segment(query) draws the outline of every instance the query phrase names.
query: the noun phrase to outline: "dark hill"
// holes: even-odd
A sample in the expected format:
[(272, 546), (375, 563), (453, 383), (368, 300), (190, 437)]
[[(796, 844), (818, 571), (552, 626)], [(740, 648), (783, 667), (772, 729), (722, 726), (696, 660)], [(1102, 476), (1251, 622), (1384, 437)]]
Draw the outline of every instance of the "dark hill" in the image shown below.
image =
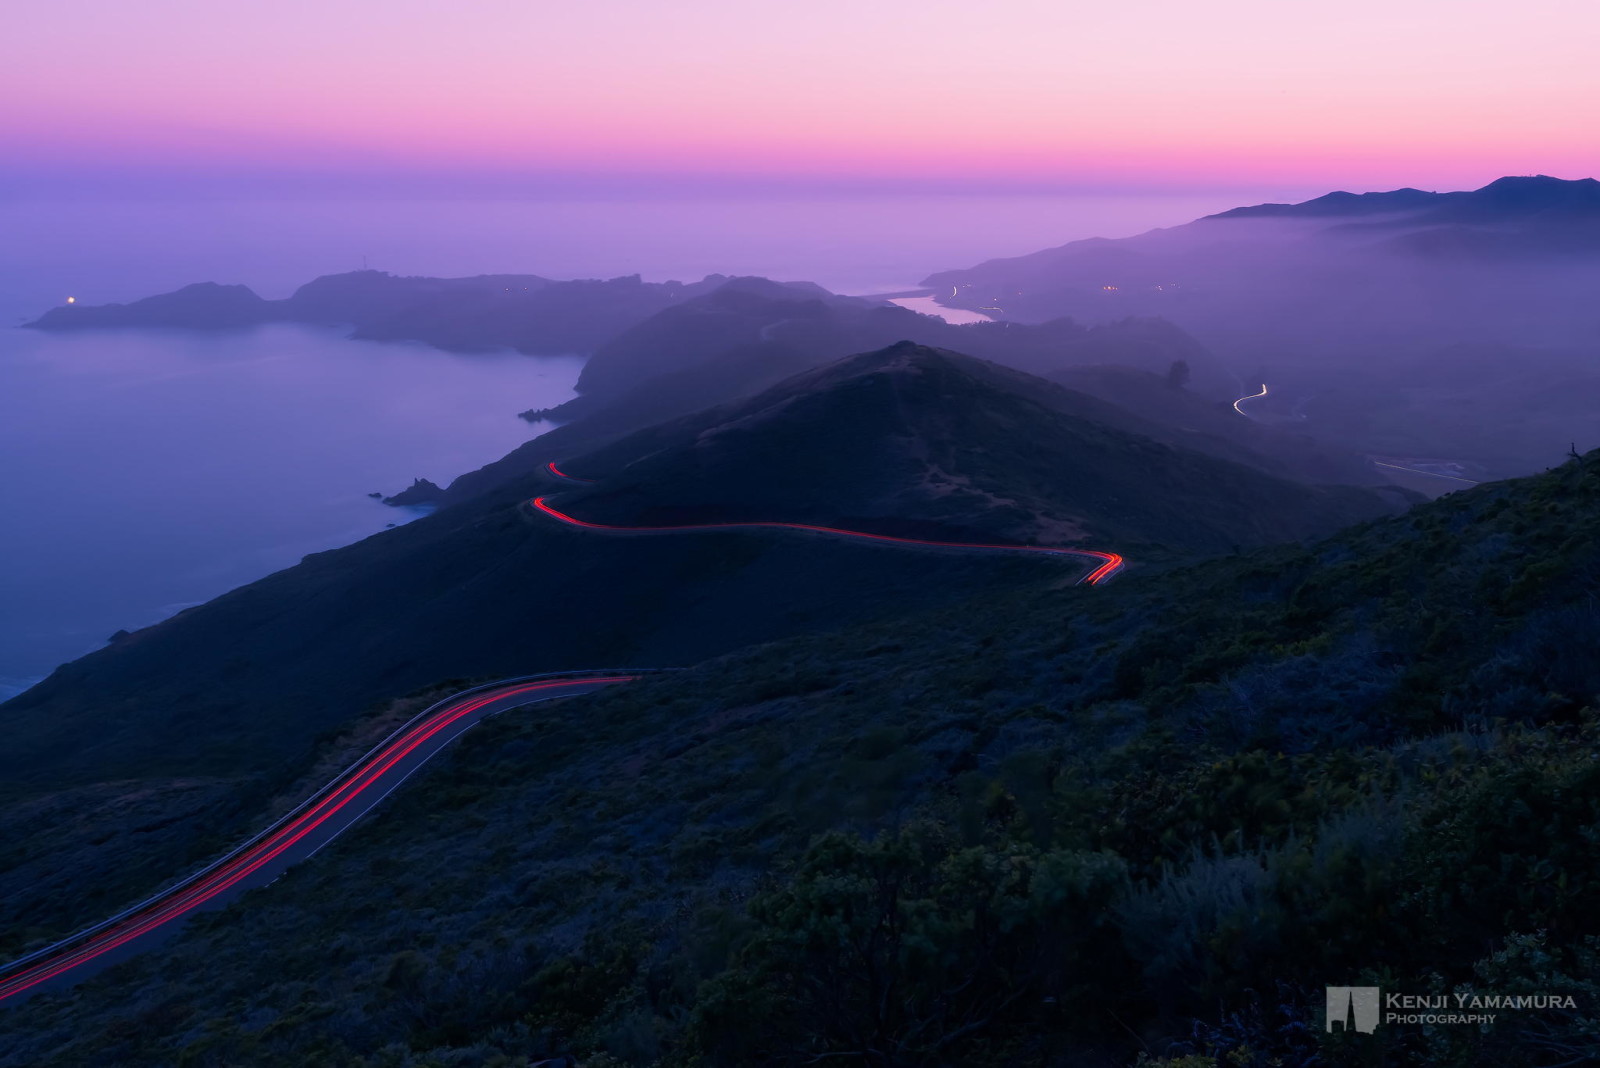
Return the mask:
[[(585, 666), (668, 666), (691, 663), (750, 643), (834, 628), (1016, 582), (1066, 583), (1080, 571), (1054, 561), (913, 552), (767, 533), (610, 538), (569, 530), (522, 507), (523, 500), (553, 487), (536, 478), (304, 562), (130, 635), (68, 665), (0, 709), (8, 744), (0, 752), (0, 891), (11, 927), (0, 941), (0, 957), (9, 957), (26, 938), (92, 921), (184, 870), (261, 818), (270, 798), (306, 773), (332, 739), (406, 694), (453, 679), (492, 678)], [(117, 873), (106, 885), (81, 892), (71, 881), (84, 868)]]
[(232, 329), (273, 320), (272, 303), (263, 300), (246, 286), (196, 282), (173, 292), (142, 299), (128, 304), (87, 305), (72, 304), (56, 307), (28, 326), (44, 329), (107, 328), (165, 328)]
[(623, 525), (771, 519), (888, 529), (908, 520), (1047, 543), (1107, 543), (1206, 552), (1311, 536), (1395, 510), (1393, 505), (1361, 489), (1298, 486), (1250, 468), (1165, 444), (1137, 431), (1143, 421), (1113, 406), (1030, 375), (963, 355), (904, 342), (881, 351), (846, 359), (800, 375), (751, 399), (641, 432), (567, 465), (602, 481), (572, 498), (587, 517)]
[(851, 344), (842, 316), (829, 313), (836, 310), (863, 313), (872, 309), (875, 302), (788, 287), (761, 278), (733, 279), (712, 292), (663, 311), (623, 331), (599, 347), (585, 367), (578, 384), (579, 392), (590, 396), (618, 393), (663, 373), (688, 369), (733, 348), (751, 348), (765, 343), (810, 351)]
[[(1596, 916), (1600, 914), (1600, 661), (1593, 654), (1600, 569), (1600, 453), (1539, 477), (1473, 489), (1305, 547), (1280, 547), (1124, 580), (1107, 589), (1016, 590), (915, 617), (753, 649), (683, 674), (489, 723), (338, 847), (155, 953), (60, 998), (39, 998), (8, 1018), (4, 1064), (338, 1062), (408, 1055), (441, 1063), (566, 1057), (735, 1066), (852, 1058), (863, 1034), (924, 1064), (1044, 1063), (1506, 1065), (1595, 1062)], [(1322, 1014), (1329, 975), (1400, 990), (1559, 994), (1578, 1007), (1502, 1014), (1493, 1027), (1380, 1027), (1374, 1035), (1328, 1034)], [(891, 987), (903, 1012), (877, 1013)]]
[(448, 500), (463, 501), (509, 478), (537, 472), (548, 462), (594, 450), (629, 432), (754, 394), (808, 368), (905, 340), (964, 352), (1040, 374), (1068, 365), (1114, 362), (1165, 374), (1179, 360), (1189, 367), (1196, 390), (1216, 401), (1235, 396), (1214, 356), (1178, 328), (1158, 320), (1131, 320), (1091, 327), (1064, 320), (1035, 325), (996, 322), (954, 326), (938, 318), (858, 298), (821, 295), (812, 287), (742, 278), (665, 311), (625, 331), (599, 349), (586, 365), (579, 398), (551, 410), (524, 412), (525, 418), (572, 420), (478, 471), (462, 476), (448, 487)]
[(1207, 217), (1214, 219), (1272, 218), (1298, 217), (1311, 218), (1326, 218), (1389, 214), (1415, 211), (1436, 206), (1445, 195), (1407, 187), (1393, 191), (1356, 194), (1345, 191), (1336, 191), (1298, 204), (1270, 203), (1235, 208)]
[(637, 276), (600, 280), (557, 281), (534, 275), (489, 275), (451, 279), (399, 276), (368, 270), (317, 278), (282, 301), (264, 301), (246, 287), (206, 283), (124, 305), (67, 305), (52, 309), (28, 326), (53, 330), (105, 327), (234, 328), (272, 322), (350, 325), (356, 337), (383, 340), (418, 340), (452, 352), (510, 348), (533, 354), (586, 353), (623, 328), (688, 297), (719, 288), (727, 279), (714, 275), (698, 283), (645, 283)]
[(1410, 215), (1425, 223), (1476, 221), (1498, 223), (1521, 217), (1557, 213), (1600, 215), (1600, 181), (1590, 178), (1569, 181), (1544, 175), (1503, 177), (1477, 190), (1440, 193), (1407, 188), (1392, 191), (1357, 194), (1339, 191), (1297, 204), (1265, 204), (1236, 208), (1206, 218), (1215, 219), (1277, 218), (1326, 218), (1377, 215)]
[(869, 299), (836, 296), (754, 279), (741, 279), (664, 311), (620, 333), (597, 350), (581, 375), (576, 412), (616, 396), (655, 376), (696, 370), (709, 363), (727, 363), (729, 354), (765, 346), (787, 367), (803, 361), (818, 365), (855, 352), (870, 351), (903, 340), (960, 351), (1036, 373), (1065, 365), (1117, 363), (1163, 373), (1178, 359), (1189, 363), (1196, 387), (1226, 395), (1215, 356), (1170, 322), (1134, 319), (1091, 327), (1065, 319), (1033, 325), (995, 322), (952, 325), (940, 319)]
[[(995, 301), (1004, 302), (1009, 317), (1034, 322), (1048, 314), (1041, 304), (1046, 292), (1063, 288), (1101, 296), (1101, 319), (1114, 308), (1181, 308), (1197, 288), (1229, 278), (1223, 268), (1255, 273), (1306, 268), (1308, 257), (1319, 256), (1325, 266), (1352, 253), (1382, 254), (1397, 232), (1425, 232), (1435, 227), (1470, 226), (1525, 240), (1531, 253), (1541, 238), (1560, 242), (1554, 225), (1583, 227), (1600, 219), (1600, 183), (1591, 178), (1571, 181), (1539, 176), (1501, 179), (1476, 191), (1433, 193), (1410, 189), (1368, 194), (1334, 193), (1298, 204), (1266, 204), (1233, 209), (1178, 226), (1123, 239), (1088, 239), (1018, 257), (988, 261), (971, 269), (939, 272), (924, 280), (945, 303), (968, 308)], [(1079, 304), (1065, 302), (1064, 292), (1056, 294), (1061, 314), (1078, 314)], [(1600, 241), (1585, 247), (1591, 256), (1600, 256)], [(1567, 253), (1576, 249), (1559, 242), (1551, 251)], [(1382, 260), (1366, 261), (1369, 271)]]

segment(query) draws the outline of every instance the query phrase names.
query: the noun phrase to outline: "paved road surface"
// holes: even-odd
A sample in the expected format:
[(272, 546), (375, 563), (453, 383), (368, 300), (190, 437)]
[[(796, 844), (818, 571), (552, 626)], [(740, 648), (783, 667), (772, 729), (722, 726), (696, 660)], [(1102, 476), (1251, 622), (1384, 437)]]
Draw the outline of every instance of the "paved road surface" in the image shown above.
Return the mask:
[(496, 683), (446, 698), (407, 723), (312, 798), (246, 844), (174, 886), (114, 918), (12, 964), (0, 972), (0, 1005), (43, 990), (60, 988), (154, 946), (175, 933), (184, 918), (198, 910), (220, 908), (246, 890), (271, 883), (290, 866), (309, 857), (357, 821), (444, 747), (483, 718), (506, 709), (587, 692), (630, 680), (632, 674), (588, 675), (578, 678), (533, 678)]
[[(554, 507), (547, 496), (540, 496), (528, 502), (534, 509), (567, 525), (593, 531), (630, 534), (673, 534), (698, 532), (763, 529), (794, 530), (872, 542), (915, 547), (1030, 553), (1081, 558), (1098, 564), (1079, 580), (1080, 584), (1099, 584), (1121, 571), (1125, 565), (1124, 557), (1114, 553), (1074, 548), (941, 541), (890, 536), (810, 524), (779, 522), (759, 522), (625, 527), (594, 523), (579, 519)], [(587, 483), (593, 481), (564, 474), (553, 461), (546, 466), (550, 474), (564, 482)]]

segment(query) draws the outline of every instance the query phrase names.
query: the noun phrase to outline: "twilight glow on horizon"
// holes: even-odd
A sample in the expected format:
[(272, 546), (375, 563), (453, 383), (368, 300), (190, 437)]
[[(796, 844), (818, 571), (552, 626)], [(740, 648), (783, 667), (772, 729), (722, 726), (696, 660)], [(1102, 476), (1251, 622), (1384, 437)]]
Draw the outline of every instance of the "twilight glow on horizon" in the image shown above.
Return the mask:
[(1089, 4), (1068, 0), (825, 0), (783, 5), (736, 0), (522, 0), (283, 0), (274, 4), (178, 0), (57, 0), (12, 11), (0, 71), (0, 132), (9, 148), (0, 174), (234, 173), (396, 175), (613, 176), (1003, 186), (1175, 188), (1270, 182), (1311, 187), (1474, 186), (1507, 172), (1582, 177), (1599, 171), (1600, 7), (1591, 0), (1356, 0), (1335, 6), (1288, 0), (1129, 0)]

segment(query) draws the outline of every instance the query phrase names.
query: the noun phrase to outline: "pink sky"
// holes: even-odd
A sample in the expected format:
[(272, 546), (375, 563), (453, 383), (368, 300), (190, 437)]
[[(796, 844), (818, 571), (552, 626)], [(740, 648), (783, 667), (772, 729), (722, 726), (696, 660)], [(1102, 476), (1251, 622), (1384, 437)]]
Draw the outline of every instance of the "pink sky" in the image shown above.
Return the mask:
[(1600, 5), (1590, 0), (1351, 0), (1335, 5), (1299, 0), (808, 0), (452, 0), (23, 0), (10, 7), (0, 57), (0, 134), (8, 148), (0, 170), (140, 170), (724, 176), (839, 181), (1178, 188), (1274, 184), (1313, 188), (1475, 187), (1505, 172), (1586, 176), (1600, 171)]

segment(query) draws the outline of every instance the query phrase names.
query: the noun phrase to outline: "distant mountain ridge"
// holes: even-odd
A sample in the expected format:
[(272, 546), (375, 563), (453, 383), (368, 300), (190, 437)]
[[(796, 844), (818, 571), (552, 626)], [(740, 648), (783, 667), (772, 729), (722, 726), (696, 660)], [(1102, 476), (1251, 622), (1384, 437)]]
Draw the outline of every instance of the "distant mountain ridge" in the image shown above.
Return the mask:
[[(1245, 206), (1128, 238), (1083, 240), (928, 276), (924, 283), (947, 306), (991, 309), (989, 314), (1014, 323), (1040, 324), (1065, 316), (1083, 324), (1111, 324), (1131, 317), (1160, 318), (1192, 335), (1234, 372), (1238, 397), (1271, 383), (1272, 395), (1250, 411), (1352, 451), (1450, 455), (1500, 477), (1540, 470), (1558, 461), (1574, 443), (1580, 450), (1600, 445), (1600, 422), (1572, 405), (1503, 404), (1503, 385), (1468, 367), (1453, 369), (1450, 354), (1469, 348), (1538, 353), (1517, 390), (1542, 396), (1587, 396), (1600, 351), (1600, 316), (1593, 311), (1600, 286), (1600, 181), (1539, 176), (1504, 177), (1476, 190), (1438, 193), (1409, 188), (1373, 193), (1336, 192), (1297, 204)], [(1486, 413), (1475, 433), (1464, 434), (1452, 413), (1465, 408)], [(1407, 381), (1403, 369), (1422, 365), (1435, 371), (1425, 382)]]
[[(1270, 203), (1234, 208), (1179, 225), (1120, 239), (1089, 238), (1019, 256), (989, 260), (969, 269), (939, 271), (922, 280), (942, 303), (967, 308), (1028, 293), (1005, 293), (1006, 287), (1037, 286), (1049, 280), (1047, 272), (1084, 271), (1083, 281), (1097, 280), (1100, 293), (1120, 293), (1126, 283), (1161, 290), (1172, 300), (1193, 280), (1171, 273), (1195, 266), (1177, 258), (1205, 254), (1214, 258), (1226, 249), (1237, 256), (1254, 245), (1271, 250), (1283, 245), (1296, 245), (1311, 237), (1371, 235), (1380, 242), (1389, 235), (1339, 224), (1381, 219), (1387, 229), (1462, 226), (1498, 227), (1512, 235), (1543, 232), (1546, 227), (1579, 225), (1580, 245), (1560, 249), (1600, 255), (1600, 231), (1592, 231), (1583, 224), (1600, 224), (1600, 179), (1566, 180), (1542, 175), (1501, 178), (1477, 190), (1440, 193), (1411, 188), (1360, 194), (1338, 191), (1296, 204)], [(1332, 226), (1275, 230), (1235, 228), (1227, 225), (1246, 221), (1328, 223)], [(1348, 240), (1342, 246), (1319, 249), (1326, 256), (1350, 250)], [(1077, 282), (1070, 274), (1059, 281)], [(977, 292), (961, 295), (965, 287)]]
[(1503, 177), (1475, 191), (1430, 192), (1408, 187), (1386, 192), (1352, 193), (1340, 190), (1303, 202), (1291, 204), (1269, 203), (1237, 208), (1203, 217), (1209, 219), (1273, 218), (1324, 218), (1424, 212), (1426, 221), (1455, 221), (1468, 218), (1487, 219), (1553, 211), (1590, 213), (1600, 217), (1600, 181), (1592, 178), (1566, 180), (1544, 175)]
[(481, 351), (509, 348), (532, 354), (588, 353), (615, 333), (682, 300), (713, 291), (729, 281), (728, 276), (710, 275), (698, 282), (645, 282), (637, 275), (601, 280), (558, 281), (536, 275), (484, 275), (461, 278), (398, 276), (374, 269), (320, 277), (302, 286), (284, 300), (265, 300), (245, 286), (198, 283), (126, 304), (89, 305), (77, 303), (55, 307), (25, 326), (45, 330), (135, 327), (194, 329), (229, 329), (274, 322), (353, 326), (352, 337), (373, 340), (416, 340), (450, 351)]

